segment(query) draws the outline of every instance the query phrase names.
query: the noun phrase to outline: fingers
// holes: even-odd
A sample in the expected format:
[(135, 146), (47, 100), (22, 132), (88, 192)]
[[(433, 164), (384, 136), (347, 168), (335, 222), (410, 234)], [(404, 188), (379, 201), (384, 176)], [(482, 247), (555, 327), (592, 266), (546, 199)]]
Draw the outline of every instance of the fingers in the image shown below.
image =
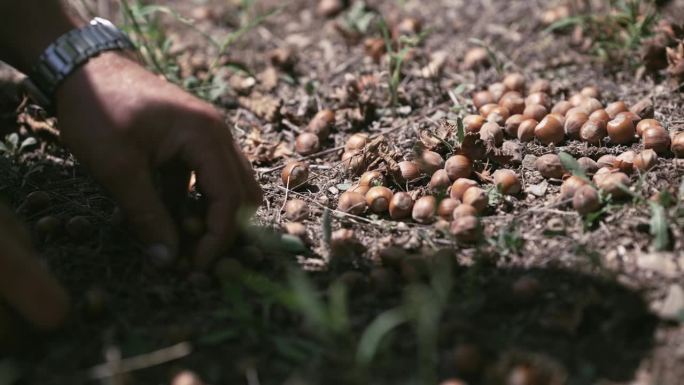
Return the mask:
[(247, 219), (236, 217), (248, 207), (254, 208), (260, 204), (262, 199), (261, 190), (254, 179), (251, 167), (232, 140), (228, 128), (222, 123), (217, 123), (205, 131), (198, 143), (186, 146), (183, 158), (192, 169), (196, 171), (197, 182), (208, 203), (206, 219), (207, 232), (199, 241), (195, 258), (196, 265), (201, 268), (205, 267), (233, 242), (237, 228), (240, 224), (239, 219)]
[(68, 314), (69, 302), (67, 294), (61, 286), (33, 256), (30, 249), (13, 238), (0, 239), (0, 296), (19, 312), (23, 317), (36, 327), (45, 330), (51, 330), (60, 326)]
[(106, 187), (118, 202), (133, 230), (146, 245), (148, 255), (153, 263), (159, 266), (167, 266), (176, 259), (178, 248), (178, 242), (177, 229), (170, 215), (154, 185), (149, 165), (135, 157), (130, 157), (124, 161), (110, 163), (119, 165), (118, 170), (114, 168), (108, 169), (108, 175), (98, 175), (99, 179), (104, 182)]

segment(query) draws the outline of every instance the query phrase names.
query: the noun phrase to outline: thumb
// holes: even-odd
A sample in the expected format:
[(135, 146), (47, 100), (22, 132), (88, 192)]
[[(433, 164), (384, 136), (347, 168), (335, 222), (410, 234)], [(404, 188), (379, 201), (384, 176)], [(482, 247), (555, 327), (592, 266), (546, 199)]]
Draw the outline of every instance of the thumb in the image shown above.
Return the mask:
[(147, 255), (152, 263), (160, 267), (166, 267), (175, 261), (178, 250), (178, 239), (177, 230), (172, 218), (155, 188), (148, 168), (134, 166), (121, 170), (115, 178), (103, 178), (105, 185), (119, 204), (135, 233), (146, 246)]

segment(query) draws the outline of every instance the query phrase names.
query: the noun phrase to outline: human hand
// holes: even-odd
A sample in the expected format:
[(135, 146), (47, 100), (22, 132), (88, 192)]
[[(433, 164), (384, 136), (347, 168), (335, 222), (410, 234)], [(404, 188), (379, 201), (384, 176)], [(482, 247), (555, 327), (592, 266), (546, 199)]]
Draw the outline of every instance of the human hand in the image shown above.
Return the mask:
[[(261, 190), (253, 176), (253, 170), (233, 140), (229, 129), (215, 108), (158, 77), (119, 53), (106, 53), (93, 59), (69, 76), (56, 92), (57, 112), (63, 141), (80, 161), (117, 200), (133, 228), (155, 258), (172, 261), (178, 251), (178, 232), (168, 208), (186, 197), (190, 171), (195, 171), (198, 184), (207, 200), (206, 233), (199, 240), (195, 260), (199, 267), (204, 267), (230, 244), (235, 234), (237, 214), (242, 208), (259, 206), (261, 199)], [(159, 171), (162, 195), (155, 189), (154, 172)]]
[(46, 330), (53, 329), (60, 325), (67, 315), (69, 304), (68, 296), (60, 285), (34, 256), (28, 235), (14, 217), (4, 206), (0, 206), (0, 297), (6, 301), (34, 326)]

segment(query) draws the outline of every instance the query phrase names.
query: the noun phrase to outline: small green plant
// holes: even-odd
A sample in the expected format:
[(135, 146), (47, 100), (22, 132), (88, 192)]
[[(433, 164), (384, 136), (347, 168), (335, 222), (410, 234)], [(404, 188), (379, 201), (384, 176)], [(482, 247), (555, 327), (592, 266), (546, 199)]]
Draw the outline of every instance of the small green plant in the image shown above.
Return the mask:
[(27, 148), (37, 144), (37, 140), (33, 137), (28, 137), (20, 142), (19, 134), (15, 133), (11, 133), (5, 137), (4, 142), (0, 142), (0, 153), (6, 154), (10, 156), (15, 156), (21, 153)]
[(411, 49), (419, 45), (427, 35), (427, 31), (421, 33), (415, 36), (400, 36), (396, 43), (392, 38), (388, 26), (384, 20), (380, 19), (378, 23), (380, 29), (382, 33), (389, 59), (388, 62), (388, 87), (390, 94), (390, 106), (395, 107), (398, 105), (398, 91), (402, 78), (402, 70), (406, 57)]
[(497, 238), (489, 238), (489, 243), (495, 247), (502, 256), (517, 255), (521, 252), (525, 242), (517, 229), (517, 224), (513, 222), (506, 226), (500, 229)]
[(575, 26), (581, 27), (586, 35), (591, 39), (591, 52), (603, 62), (608, 63), (621, 63), (625, 62), (631, 67), (640, 66), (639, 55), (634, 54), (640, 49), (643, 40), (652, 36), (654, 27), (659, 17), (653, 0), (610, 0), (604, 12), (569, 17), (558, 21), (547, 28), (547, 31), (556, 31)]
[[(144, 61), (149, 68), (162, 75), (168, 80), (184, 87), (200, 97), (210, 101), (215, 101), (223, 94), (228, 87), (220, 70), (221, 59), (236, 42), (247, 33), (263, 23), (266, 19), (279, 12), (281, 8), (276, 8), (262, 15), (257, 15), (252, 18), (245, 16), (250, 12), (243, 12), (242, 23), (238, 29), (219, 39), (197, 28), (193, 20), (184, 17), (169, 7), (154, 5), (145, 5), (139, 0), (123, 0), (121, 4), (125, 24), (124, 28), (129, 34), (139, 50)], [(172, 43), (159, 19), (160, 14), (170, 15), (175, 20), (201, 36), (214, 48), (216, 53), (209, 63), (208, 75), (201, 80), (193, 78), (180, 79), (179, 66), (176, 59), (170, 52)], [(249, 10), (253, 8), (253, 0), (243, 0), (241, 8)], [(235, 70), (249, 72), (246, 68), (232, 66)]]

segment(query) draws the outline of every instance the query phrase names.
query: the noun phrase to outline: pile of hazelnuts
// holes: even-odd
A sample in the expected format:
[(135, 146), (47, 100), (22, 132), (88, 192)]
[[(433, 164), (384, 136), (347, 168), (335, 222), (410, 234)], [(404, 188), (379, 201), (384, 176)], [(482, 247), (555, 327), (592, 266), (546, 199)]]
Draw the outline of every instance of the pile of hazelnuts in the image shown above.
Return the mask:
[[(505, 137), (524, 143), (535, 141), (541, 145), (558, 146), (568, 140), (578, 140), (593, 146), (627, 145), (641, 139), (644, 148), (639, 152), (630, 150), (618, 155), (605, 155), (596, 160), (584, 156), (576, 160), (584, 175), (573, 175), (571, 170), (566, 170), (558, 154), (552, 153), (540, 156), (535, 161), (534, 166), (544, 178), (561, 181), (560, 196), (582, 215), (600, 210), (601, 204), (599, 189), (617, 199), (629, 195), (630, 173), (647, 171), (657, 164), (659, 156), (673, 155), (684, 158), (684, 132), (670, 134), (655, 118), (643, 119), (622, 100), (604, 105), (597, 87), (586, 87), (568, 99), (552, 103), (550, 82), (536, 79), (528, 88), (524, 75), (514, 73), (506, 76), (503, 80), (473, 94), (472, 103), (479, 113), (465, 116), (463, 120), (464, 134), (478, 139), (494, 148), (501, 147)], [(499, 168), (490, 175), (481, 172), (474, 178), (473, 161), (484, 159), (465, 148), (445, 158), (440, 153), (424, 148), (412, 159), (397, 162), (401, 180), (380, 170), (367, 170), (364, 154), (372, 138), (361, 132), (348, 137), (342, 157), (342, 164), (353, 174), (360, 175), (358, 182), (339, 196), (337, 207), (339, 211), (359, 216), (369, 212), (399, 220), (411, 219), (420, 224), (448, 222), (448, 231), (460, 241), (471, 242), (480, 238), (481, 230), (479, 218), (488, 209), (489, 195), (476, 179), (493, 183), (501, 194), (517, 195), (523, 191), (519, 175), (511, 169)], [(320, 132), (327, 133), (334, 120), (334, 113), (325, 109), (315, 116), (306, 132), (297, 139), (296, 150), (301, 154), (311, 154), (313, 149), (300, 143), (304, 134), (309, 142), (320, 144)], [(302, 161), (286, 164), (282, 174), (283, 183), (290, 188), (301, 186), (308, 181), (308, 166)], [(392, 191), (391, 186), (416, 186), (430, 177), (426, 188), (409, 191)], [(436, 199), (444, 193), (446, 198)]]

